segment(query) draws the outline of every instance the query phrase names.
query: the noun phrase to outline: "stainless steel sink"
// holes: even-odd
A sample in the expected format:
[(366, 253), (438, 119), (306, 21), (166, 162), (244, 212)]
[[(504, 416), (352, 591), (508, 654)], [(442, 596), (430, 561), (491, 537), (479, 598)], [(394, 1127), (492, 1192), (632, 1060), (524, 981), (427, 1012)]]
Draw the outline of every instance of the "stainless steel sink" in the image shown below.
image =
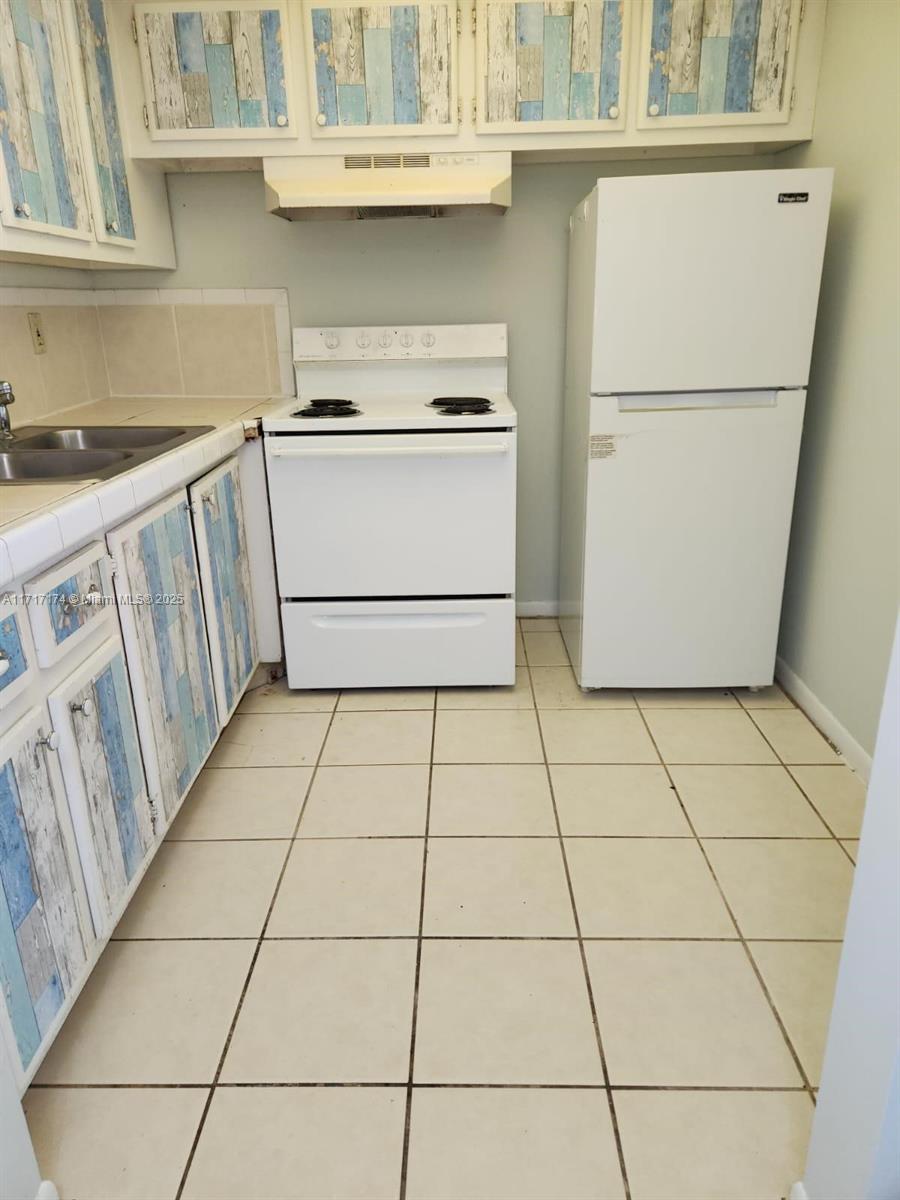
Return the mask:
[(157, 457), (213, 430), (213, 426), (126, 426), (33, 426), (15, 430), (13, 440), (0, 444), (0, 484), (9, 483), (60, 481), (105, 480)]
[(0, 451), (0, 482), (31, 482), (52, 480), (59, 481), (80, 480), (88, 478), (104, 479), (121, 470), (127, 469), (133, 456), (122, 450), (16, 450)]
[(24, 437), (20, 434), (16, 436), (16, 448), (32, 450), (47, 449), (83, 450), (100, 449), (124, 449), (154, 447), (180, 438), (187, 430), (183, 427), (92, 426), (88, 427), (64, 427)]

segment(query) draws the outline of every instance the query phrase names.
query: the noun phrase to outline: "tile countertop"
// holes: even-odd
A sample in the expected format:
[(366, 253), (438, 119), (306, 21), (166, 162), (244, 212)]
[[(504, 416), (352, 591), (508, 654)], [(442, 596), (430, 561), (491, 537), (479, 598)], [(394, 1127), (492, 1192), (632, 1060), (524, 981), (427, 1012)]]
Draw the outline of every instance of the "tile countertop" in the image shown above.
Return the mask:
[(145, 425), (212, 425), (214, 431), (106, 481), (89, 480), (60, 483), (21, 483), (0, 485), (0, 587), (21, 580), (113, 526), (215, 465), (242, 444), (245, 424), (296, 403), (293, 398), (235, 397), (115, 397), (45, 415), (36, 424), (57, 426), (138, 424)]

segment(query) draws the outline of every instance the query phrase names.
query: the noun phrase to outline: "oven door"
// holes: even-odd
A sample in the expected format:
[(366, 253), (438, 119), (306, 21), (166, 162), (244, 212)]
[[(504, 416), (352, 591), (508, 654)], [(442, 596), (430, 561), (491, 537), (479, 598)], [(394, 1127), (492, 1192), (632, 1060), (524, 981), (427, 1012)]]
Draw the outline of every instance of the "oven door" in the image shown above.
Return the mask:
[(283, 435), (266, 437), (266, 458), (279, 587), (283, 598), (505, 595), (514, 591), (515, 551), (515, 432), (490, 431), (447, 433)]

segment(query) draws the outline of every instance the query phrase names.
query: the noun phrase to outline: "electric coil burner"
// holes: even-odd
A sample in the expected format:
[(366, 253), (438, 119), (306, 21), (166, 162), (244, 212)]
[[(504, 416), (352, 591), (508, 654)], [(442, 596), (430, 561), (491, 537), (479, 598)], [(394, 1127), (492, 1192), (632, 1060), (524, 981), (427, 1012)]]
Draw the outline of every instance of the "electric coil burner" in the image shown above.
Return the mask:
[(495, 411), (489, 399), (485, 397), (471, 396), (441, 396), (428, 402), (428, 406), (436, 408), (442, 415), (472, 415), (490, 413)]
[(357, 415), (362, 411), (349, 399), (323, 397), (310, 399), (306, 407), (297, 410), (292, 416), (306, 418), (347, 417)]

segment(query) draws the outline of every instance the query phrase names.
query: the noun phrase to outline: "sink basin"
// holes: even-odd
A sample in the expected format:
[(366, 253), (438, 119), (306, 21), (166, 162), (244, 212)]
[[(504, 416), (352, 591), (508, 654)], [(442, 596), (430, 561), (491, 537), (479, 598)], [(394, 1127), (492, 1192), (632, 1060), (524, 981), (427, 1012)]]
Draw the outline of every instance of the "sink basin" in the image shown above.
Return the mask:
[(105, 480), (149, 461), (211, 431), (214, 426), (143, 426), (126, 424), (115, 426), (33, 426), (14, 430), (14, 440), (0, 445), (0, 484), (56, 481)]
[(134, 426), (119, 426), (67, 427), (54, 429), (24, 437), (16, 435), (16, 448), (31, 450), (54, 449), (75, 450), (112, 449), (124, 449), (153, 447), (179, 439), (187, 430), (183, 427), (160, 426), (156, 427)]
[(126, 469), (128, 462), (133, 456), (123, 450), (48, 450), (17, 449), (0, 452), (0, 481), (13, 482), (55, 480), (64, 481), (106, 477), (110, 468)]

